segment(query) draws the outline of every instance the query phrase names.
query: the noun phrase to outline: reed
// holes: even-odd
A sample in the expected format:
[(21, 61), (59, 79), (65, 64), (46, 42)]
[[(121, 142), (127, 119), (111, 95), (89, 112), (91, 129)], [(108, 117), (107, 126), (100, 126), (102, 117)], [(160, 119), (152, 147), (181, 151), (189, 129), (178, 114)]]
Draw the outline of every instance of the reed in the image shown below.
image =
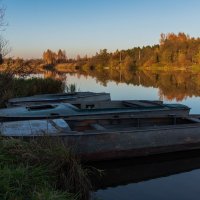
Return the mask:
[(0, 107), (5, 107), (4, 102), (6, 102), (9, 98), (20, 97), (29, 96), (37, 94), (52, 93), (56, 93), (63, 92), (64, 90), (64, 85), (62, 81), (49, 78), (44, 79), (42, 78), (31, 78), (27, 79), (23, 78), (15, 78), (12, 73), (7, 73), (3, 72), (5, 73), (0, 73)]
[(13, 83), (11, 89), (15, 97), (18, 96), (29, 96), (37, 94), (50, 93), (54, 93), (63, 92), (64, 88), (63, 82), (59, 80), (57, 80), (50, 78), (44, 78), (46, 79), (40, 78), (35, 78), (25, 79), (21, 78), (19, 79), (13, 79)]
[(78, 91), (76, 84), (71, 84), (67, 85), (65, 89), (67, 93), (68, 92), (73, 93)]

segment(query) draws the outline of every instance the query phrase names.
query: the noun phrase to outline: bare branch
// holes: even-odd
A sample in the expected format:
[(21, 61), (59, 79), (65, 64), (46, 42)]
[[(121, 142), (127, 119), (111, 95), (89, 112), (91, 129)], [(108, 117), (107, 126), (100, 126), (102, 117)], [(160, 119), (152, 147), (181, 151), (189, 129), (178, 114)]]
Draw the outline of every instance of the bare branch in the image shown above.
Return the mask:
[(9, 44), (8, 40), (4, 39), (3, 36), (0, 35), (0, 53), (2, 56), (3, 57), (4, 57), (10, 53), (11, 49), (9, 46)]

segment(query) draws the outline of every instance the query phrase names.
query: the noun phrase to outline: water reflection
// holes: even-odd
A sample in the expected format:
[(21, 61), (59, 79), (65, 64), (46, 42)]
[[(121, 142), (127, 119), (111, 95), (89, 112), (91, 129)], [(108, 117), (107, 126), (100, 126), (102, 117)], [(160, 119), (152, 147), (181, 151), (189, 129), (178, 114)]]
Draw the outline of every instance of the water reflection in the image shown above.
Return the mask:
[(65, 81), (66, 79), (66, 74), (60, 72), (47, 70), (46, 72), (45, 70), (44, 77), (45, 78), (52, 78), (58, 80)]
[(80, 70), (70, 71), (70, 73), (56, 72), (57, 71), (51, 72), (48, 71), (42, 74), (34, 74), (28, 77), (36, 76), (41, 77), (49, 77), (62, 80), (66, 85), (72, 84), (76, 85), (78, 91), (106, 92), (110, 93), (113, 100), (141, 99), (154, 100), (164, 100), (166, 103), (171, 102), (180, 102), (190, 107), (191, 109), (191, 114), (200, 114), (200, 108), (199, 104), (200, 100), (200, 72), (172, 71), (173, 72), (163, 71), (134, 71), (130, 72), (129, 77), (131, 77), (128, 82), (123, 76), (121, 82), (113, 77), (115, 73), (110, 74), (110, 69), (104, 69), (103, 73), (98, 70), (93, 70), (88, 73), (84, 72)]
[[(117, 194), (117, 199), (131, 199), (130, 196), (135, 194), (136, 197), (132, 199), (149, 199), (148, 195), (144, 193), (140, 193), (140, 198), (136, 198), (140, 192), (134, 189), (139, 187), (142, 188), (147, 187), (147, 192), (153, 185), (160, 188), (151, 188), (150, 193), (154, 195), (154, 199), (165, 199), (167, 197), (162, 192), (164, 190), (176, 188), (177, 191), (186, 186), (186, 184), (192, 181), (193, 186), (187, 188), (187, 191), (183, 191), (181, 194), (174, 192), (168, 194), (167, 199), (184, 199), (185, 192), (190, 192), (193, 190), (198, 191), (198, 187), (200, 179), (198, 178), (199, 170), (194, 170), (200, 168), (200, 151), (193, 151), (191, 152), (184, 152), (176, 154), (167, 154), (164, 156), (157, 156), (146, 158), (135, 159), (129, 160), (115, 161), (103, 163), (98, 163), (94, 166), (105, 171), (104, 172), (104, 175), (100, 178), (95, 177), (94, 180), (95, 187), (95, 191), (94, 195), (98, 197), (104, 196), (102, 199), (114, 199), (113, 192), (116, 191), (118, 195)], [(193, 198), (188, 199), (198, 199), (199, 193), (194, 194), (188, 194), (186, 199), (193, 196)], [(177, 181), (183, 181), (178, 186)], [(132, 188), (128, 195), (127, 193), (130, 188)], [(180, 174), (180, 180), (179, 179), (177, 174)], [(166, 182), (171, 185), (166, 186)], [(160, 177), (166, 177), (166, 181), (165, 179)], [(164, 187), (166, 188), (162, 188), (162, 184)], [(194, 179), (196, 176), (196, 180)]]
[(117, 83), (121, 83), (132, 84), (135, 86), (151, 87), (159, 89), (159, 95), (160, 99), (172, 101), (171, 100), (181, 101), (189, 97), (196, 96), (200, 96), (200, 72), (184, 71), (152, 71), (148, 70), (144, 71), (141, 70), (137, 71), (122, 71), (121, 74), (119, 70), (111, 70), (105, 69), (103, 70), (91, 70), (86, 72), (80, 71), (78, 72), (85, 75), (86, 74), (96, 78), (97, 81), (101, 83), (105, 86), (107, 85), (108, 81), (114, 81)]
[(113, 161), (95, 163), (91, 164), (104, 172), (102, 176), (98, 177), (94, 177), (93, 181), (95, 186), (95, 190), (108, 188), (109, 187), (116, 187), (120, 185), (126, 185), (130, 183), (135, 183), (148, 180), (171, 175), (190, 171), (196, 169), (200, 169), (200, 151), (185, 152), (181, 152), (174, 154), (168, 154), (160, 156), (155, 156), (142, 158)]
[(128, 86), (132, 85), (135, 86), (141, 86), (147, 88), (153, 88), (158, 89), (158, 96), (160, 100), (171, 101), (182, 101), (190, 97), (200, 97), (200, 72), (186, 71), (166, 71), (162, 70), (158, 71), (144, 70), (140, 70), (130, 71), (124, 70), (121, 72), (117, 69), (111, 69), (108, 68), (104, 69), (99, 70), (95, 69), (84, 71), (81, 69), (72, 71), (70, 69), (70, 75), (66, 73), (55, 71), (48, 71), (44, 72), (44, 77), (49, 77), (65, 81), (73, 74), (76, 74), (78, 80), (84, 75), (86, 81), (89, 78), (94, 78), (97, 84), (99, 84), (105, 87), (112, 81), (117, 85), (125, 83)]

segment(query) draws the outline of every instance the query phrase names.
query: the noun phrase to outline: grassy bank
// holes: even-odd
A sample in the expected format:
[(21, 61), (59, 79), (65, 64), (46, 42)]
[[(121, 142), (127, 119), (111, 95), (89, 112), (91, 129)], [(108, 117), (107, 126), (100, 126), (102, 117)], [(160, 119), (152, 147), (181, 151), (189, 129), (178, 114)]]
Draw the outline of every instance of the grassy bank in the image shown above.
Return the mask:
[[(25, 141), (17, 139), (0, 137), (0, 199), (5, 200), (23, 200), (27, 199), (32, 200), (84, 200), (89, 199), (89, 193), (91, 186), (88, 176), (89, 170), (83, 167), (79, 161), (70, 150), (66, 150), (62, 142), (58, 139), (53, 141), (49, 138), (45, 136), (42, 140), (36, 141), (37, 140)], [(27, 96), (46, 93), (56, 93), (64, 91), (64, 86), (62, 81), (49, 78), (46, 79), (38, 78), (25, 79), (21, 78), (15, 78), (13, 73), (0, 73), (0, 105), (2, 108), (7, 99), (14, 97)], [(75, 85), (72, 85), (67, 88), (69, 91), (76, 90)]]
[(87, 178), (88, 170), (84, 169), (79, 162), (68, 149), (67, 152), (60, 140), (52, 142), (49, 138), (45, 138), (41, 141), (31, 140), (33, 141), (28, 142), (16, 139), (10, 139), (0, 138), (0, 199), (5, 200), (14, 200), (12, 199), (22, 200), (26, 199), (33, 200), (70, 200), (79, 199), (83, 200), (89, 198), (90, 180)]

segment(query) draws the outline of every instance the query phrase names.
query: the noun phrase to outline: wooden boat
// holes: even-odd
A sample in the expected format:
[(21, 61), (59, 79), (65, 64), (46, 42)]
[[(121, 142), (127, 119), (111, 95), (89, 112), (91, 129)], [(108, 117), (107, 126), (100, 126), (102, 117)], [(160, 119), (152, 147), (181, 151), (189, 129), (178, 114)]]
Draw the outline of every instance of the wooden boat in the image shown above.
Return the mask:
[(36, 105), (47, 103), (52, 103), (67, 102), (86, 101), (107, 101), (111, 99), (109, 93), (101, 92), (103, 93), (85, 92), (75, 92), (73, 93), (66, 93), (48, 94), (36, 95), (27, 97), (15, 98), (9, 99), (7, 103), (7, 107), (25, 106)]
[(34, 138), (35, 139), (40, 139), (44, 137), (44, 135), (50, 135), (53, 141), (57, 138), (60, 138), (67, 148), (71, 148), (77, 156), (78, 155), (82, 160), (92, 161), (115, 159), (144, 156), (189, 150), (200, 149), (200, 118), (182, 117), (166, 116), (160, 117), (118, 119), (105, 119), (77, 120), (69, 121), (62, 119), (37, 120), (12, 122), (2, 122), (0, 130), (3, 136), (18, 137), (22, 137), (26, 139)]
[(137, 118), (140, 116), (146, 117), (174, 115), (186, 116), (189, 114), (190, 108), (184, 105), (180, 104), (165, 104), (161, 101), (141, 101), (131, 100), (129, 101), (95, 101), (89, 102), (85, 101), (81, 102), (75, 102), (73, 105), (68, 103), (46, 104), (30, 106), (22, 107), (9, 108), (5, 109), (0, 109), (0, 120), (3, 121), (19, 120), (36, 119), (58, 118), (63, 117), (69, 120), (77, 119), (108, 118)]

